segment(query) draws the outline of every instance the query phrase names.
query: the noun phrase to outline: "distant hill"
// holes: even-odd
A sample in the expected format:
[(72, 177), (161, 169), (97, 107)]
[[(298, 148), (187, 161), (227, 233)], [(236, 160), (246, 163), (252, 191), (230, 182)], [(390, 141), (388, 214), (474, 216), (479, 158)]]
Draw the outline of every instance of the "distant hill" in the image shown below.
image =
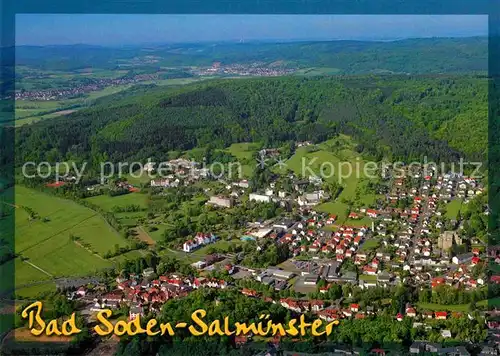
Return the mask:
[(427, 158), (444, 162), (457, 162), (460, 156), (484, 160), (487, 146), (487, 82), (485, 78), (469, 76), (370, 76), (349, 77), (292, 77), (208, 81), (169, 89), (139, 87), (130, 93), (63, 117), (24, 126), (17, 130), (16, 155), (18, 162), (48, 160), (53, 161), (87, 159), (95, 161), (111, 159), (115, 161), (131, 159), (145, 160), (150, 157), (164, 159), (169, 151), (211, 147), (221, 149), (237, 142), (262, 142), (266, 147), (279, 146), (291, 141), (323, 141), (340, 133), (348, 134), (361, 143), (359, 150), (365, 154), (377, 158), (384, 156), (405, 160)]
[(147, 56), (154, 57), (154, 62), (146, 61), (140, 65), (151, 66), (174, 66), (209, 65), (214, 61), (225, 63), (246, 63), (260, 61), (270, 64), (276, 62), (287, 67), (321, 67), (334, 68), (340, 74), (385, 73), (446, 73), (487, 72), (488, 41), (486, 37), (471, 37), (469, 38), (442, 38), (408, 39), (388, 42), (372, 41), (319, 41), (272, 43), (243, 43), (183, 44), (150, 46), (106, 47), (82, 45), (50, 46), (16, 46), (16, 64), (51, 70), (75, 70), (89, 67), (114, 69), (120, 64), (134, 63), (136, 65)]

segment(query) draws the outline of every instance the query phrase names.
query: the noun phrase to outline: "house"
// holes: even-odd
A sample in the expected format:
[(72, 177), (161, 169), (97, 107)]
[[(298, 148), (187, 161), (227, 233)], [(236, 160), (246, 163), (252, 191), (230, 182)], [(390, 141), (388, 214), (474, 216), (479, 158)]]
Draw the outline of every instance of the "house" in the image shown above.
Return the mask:
[(248, 335), (238, 335), (237, 337), (236, 335), (234, 339), (236, 347), (238, 347), (247, 343), (249, 339)]
[(455, 256), (452, 258), (452, 262), (455, 264), (463, 264), (471, 262), (474, 256), (475, 255), (471, 252), (472, 253), (467, 253)]
[(360, 215), (354, 212), (351, 212), (348, 216), (349, 219), (357, 219), (361, 218), (358, 216)]
[(403, 319), (403, 315), (400, 313), (398, 313), (396, 317), (397, 322), (398, 321), (402, 321)]
[(499, 353), (494, 347), (488, 346), (484, 346), (482, 349), (480, 354), (478, 355), (481, 356), (498, 355)]
[(204, 233), (198, 232), (194, 238), (198, 245), (206, 245), (215, 242), (217, 239), (215, 235), (211, 233)]
[(447, 318), (447, 312), (441, 311), (439, 312), (435, 312), (435, 319), (440, 320), (446, 320)]
[(76, 292), (76, 295), (80, 296), (78, 297), (83, 297), (87, 294), (86, 293), (85, 287), (81, 286), (81, 288), (80, 286)]
[(211, 196), (207, 204), (220, 207), (230, 208), (233, 206), (233, 202), (232, 198), (225, 197), (221, 196)]
[(366, 212), (366, 215), (371, 218), (377, 218), (378, 216), (378, 212), (372, 209), (368, 209)]
[(247, 296), (253, 297), (257, 297), (258, 295), (258, 294), (255, 290), (247, 289), (248, 288), (243, 288), (241, 291), (241, 293)]
[(411, 354), (428, 353), (437, 353), (441, 348), (440, 344), (427, 342), (425, 341), (416, 341), (411, 344), (409, 352), (410, 351)]
[(102, 301), (102, 305), (108, 307), (115, 307), (120, 303), (123, 301), (123, 295), (122, 291), (114, 291), (104, 294), (101, 299)]
[(303, 195), (299, 197), (297, 201), (300, 206), (313, 206), (319, 204), (321, 201), (321, 199), (328, 198), (328, 195), (323, 191), (315, 191), (317, 192), (310, 193), (306, 193)]
[(232, 184), (235, 186), (237, 186), (241, 188), (249, 188), (249, 184), (248, 180), (241, 180), (243, 181), (235, 182)]
[(300, 180), (302, 181), (297, 181), (294, 186), (294, 189), (297, 191), (302, 191), (306, 188), (309, 183), (309, 181), (307, 180)]
[(188, 253), (191, 252), (199, 247), (199, 246), (197, 242), (192, 240), (187, 240), (183, 245), (183, 251)]
[(450, 330), (441, 330), (441, 336), (444, 338), (450, 338), (452, 337), (451, 332)]
[(157, 179), (155, 180), (151, 180), (150, 183), (151, 187), (169, 187), (170, 185), (170, 181), (167, 179)]
[(183, 251), (188, 253), (193, 251), (198, 248), (204, 245), (207, 245), (216, 241), (218, 239), (217, 238), (214, 234), (210, 233), (202, 233), (198, 232), (193, 239), (186, 241), (183, 245)]
[(416, 317), (416, 310), (414, 308), (410, 307), (406, 308), (406, 315), (409, 317)]
[(377, 282), (382, 285), (386, 285), (390, 283), (391, 277), (391, 276), (387, 271), (383, 271), (377, 275)]
[(368, 266), (364, 266), (363, 271), (365, 274), (370, 275), (376, 275), (377, 273), (377, 268), (372, 267), (367, 265)]
[(427, 312), (423, 312), (423, 314), (422, 314), (424, 318), (431, 319), (433, 318), (433, 313), (430, 311), (425, 311)]
[(324, 308), (324, 301), (322, 300), (312, 300), (310, 301), (311, 307), (311, 311), (316, 312), (318, 312)]
[(137, 316), (143, 317), (144, 315), (143, 307), (136, 305), (132, 306), (131, 305), (129, 312), (129, 321), (134, 320)]
[[(442, 348), (439, 350), (439, 354), (441, 355), (454, 356), (469, 356), (471, 355), (464, 346), (461, 346), (457, 347), (448, 347)], [(443, 333), (443, 332), (450, 331), (448, 330), (443, 330), (441, 334), (444, 338)], [(447, 333), (444, 334), (447, 335)]]
[(337, 219), (337, 215), (333, 214), (331, 214), (327, 220), (326, 223), (328, 225), (330, 225), (334, 224)]
[(432, 288), (435, 288), (446, 283), (445, 279), (442, 277), (437, 277), (432, 279), (431, 284)]
[(262, 202), (267, 203), (271, 202), (271, 197), (266, 195), (258, 194), (254, 193), (250, 193), (249, 196), (249, 200), (252, 201)]
[(230, 276), (234, 271), (234, 267), (230, 264), (228, 264), (224, 266), (225, 269), (228, 273)]
[(358, 312), (359, 308), (359, 304), (354, 304), (354, 303), (350, 305), (350, 310), (354, 312)]
[(142, 273), (144, 277), (147, 277), (145, 278), (152, 276), (155, 272), (153, 268), (147, 268), (145, 269), (144, 269)]

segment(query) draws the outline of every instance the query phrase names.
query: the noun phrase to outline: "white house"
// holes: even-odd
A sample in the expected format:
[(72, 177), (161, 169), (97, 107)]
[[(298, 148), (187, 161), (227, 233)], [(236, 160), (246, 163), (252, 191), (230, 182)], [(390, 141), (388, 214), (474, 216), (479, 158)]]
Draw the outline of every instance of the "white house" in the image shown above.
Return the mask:
[(249, 196), (249, 200), (252, 201), (262, 202), (267, 203), (271, 202), (271, 196), (263, 195), (254, 193), (250, 193)]

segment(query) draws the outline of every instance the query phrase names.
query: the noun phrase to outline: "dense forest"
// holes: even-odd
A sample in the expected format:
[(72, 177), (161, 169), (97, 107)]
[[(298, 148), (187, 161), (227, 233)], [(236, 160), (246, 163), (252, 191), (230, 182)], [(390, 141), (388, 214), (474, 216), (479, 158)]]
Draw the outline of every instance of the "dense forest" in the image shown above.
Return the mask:
[(442, 38), (408, 39), (387, 42), (367, 41), (313, 41), (278, 43), (265, 43), (259, 42), (239, 43), (174, 44), (143, 47), (133, 46), (110, 48), (106, 47), (83, 45), (55, 46), (16, 46), (16, 65), (27, 66), (47, 70), (76, 70), (90, 67), (95, 68), (117, 69), (117, 63), (147, 56), (154, 56), (158, 61), (151, 65), (158, 66), (186, 66), (211, 65), (213, 61), (221, 61), (225, 63), (246, 63), (258, 61), (268, 64), (296, 67), (327, 67), (340, 73), (459, 73), (487, 71), (488, 43), (486, 37), (474, 37), (470, 38)]
[(59, 118), (28, 125), (16, 130), (16, 158), (18, 165), (28, 161), (40, 161), (89, 160), (95, 163), (105, 160), (144, 160), (151, 158), (165, 160), (171, 151), (180, 151), (200, 147), (223, 148), (235, 142), (262, 142), (265, 147), (278, 147), (293, 141), (321, 142), (340, 133), (351, 135), (360, 143), (359, 150), (365, 154), (378, 159), (383, 157), (404, 160), (428, 158), (441, 162), (457, 162), (459, 157), (485, 160), (487, 144), (487, 80), (481, 77), (467, 76), (404, 76), (319, 77), (305, 78), (289, 77), (256, 79), (216, 80), (167, 89), (153, 87), (140, 90), (137, 95), (126, 96)]

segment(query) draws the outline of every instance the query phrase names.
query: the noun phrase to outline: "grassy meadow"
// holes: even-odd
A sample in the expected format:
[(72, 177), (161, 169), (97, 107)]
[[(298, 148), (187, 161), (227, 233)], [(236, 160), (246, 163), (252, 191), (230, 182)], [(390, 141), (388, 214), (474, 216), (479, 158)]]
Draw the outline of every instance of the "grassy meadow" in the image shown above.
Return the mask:
[[(55, 197), (21, 186), (16, 186), (15, 193), (16, 202), (15, 229), (15, 251), (21, 256), (9, 262), (15, 264), (16, 285), (20, 285), (53, 277), (86, 275), (103, 268), (112, 266), (112, 262), (100, 257), (109, 250), (113, 250), (115, 245), (125, 246), (129, 243), (121, 236), (97, 213), (72, 201)], [(33, 220), (26, 209), (29, 209), (38, 216)], [(80, 241), (74, 241), (69, 237), (73, 236), (79, 237)], [(91, 249), (86, 248), (81, 244), (89, 244)]]

